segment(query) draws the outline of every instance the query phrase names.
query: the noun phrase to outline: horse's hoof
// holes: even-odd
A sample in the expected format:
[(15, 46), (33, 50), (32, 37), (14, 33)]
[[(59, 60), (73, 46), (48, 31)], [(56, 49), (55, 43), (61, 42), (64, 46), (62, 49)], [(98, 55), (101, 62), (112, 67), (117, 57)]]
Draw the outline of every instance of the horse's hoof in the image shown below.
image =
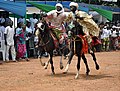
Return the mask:
[(78, 79), (79, 77), (79, 75), (77, 75), (76, 74), (75, 79)]
[(52, 72), (51, 75), (55, 75), (55, 72)]
[(99, 70), (99, 65), (96, 65), (96, 70)]
[(86, 75), (88, 76), (90, 71), (91, 70), (87, 70)]
[(65, 72), (64, 70), (63, 74), (67, 74), (66, 70)]
[(47, 69), (48, 65), (48, 62), (46, 62), (44, 66), (44, 69)]
[(64, 68), (63, 64), (60, 64), (60, 69), (62, 70)]
[(43, 66), (45, 66), (45, 63), (42, 63), (44, 64), (40, 64)]
[(44, 69), (47, 69), (46, 65), (45, 67), (44, 65)]
[(64, 67), (62, 66), (60, 67), (61, 71)]
[(66, 57), (68, 56), (64, 56), (64, 59), (68, 58)]

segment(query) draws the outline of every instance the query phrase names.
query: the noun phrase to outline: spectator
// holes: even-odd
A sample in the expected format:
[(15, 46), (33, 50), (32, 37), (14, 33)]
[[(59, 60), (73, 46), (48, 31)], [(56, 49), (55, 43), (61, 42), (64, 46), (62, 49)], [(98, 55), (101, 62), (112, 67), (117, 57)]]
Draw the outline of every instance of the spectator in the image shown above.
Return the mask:
[[(26, 41), (27, 51), (28, 57), (33, 56), (34, 56), (34, 38), (33, 31), (30, 26), (31, 26), (31, 24), (28, 20), (26, 26), (26, 34), (27, 32)], [(31, 50), (32, 48), (32, 52)]]
[[(4, 34), (5, 30), (4, 23), (1, 23), (0, 21), (0, 34), (1, 32), (0, 37), (0, 41), (2, 41), (3, 40), (4, 42)], [(0, 58), (2, 57), (1, 55)], [(4, 50), (6, 50), (5, 48)], [(0, 62), (1, 64), (1, 60)], [(1, 45), (0, 44), (0, 46), (1, 46)]]
[(103, 50), (105, 51), (109, 51), (109, 50), (110, 38), (109, 40), (111, 33), (111, 31), (109, 27), (105, 26), (104, 25), (103, 32)]
[(4, 31), (5, 35), (5, 45), (7, 46), (6, 57), (6, 61), (9, 62), (9, 49), (10, 49), (12, 57), (12, 59), (15, 63), (16, 61), (16, 54), (14, 44), (14, 36), (15, 32), (13, 27), (11, 26), (13, 26), (13, 22), (11, 21), (8, 22), (9, 25), (5, 28), (5, 33)]
[(0, 23), (0, 31), (2, 31), (2, 40), (4, 40), (4, 34), (5, 30), (4, 23)]
[(28, 20), (31, 22), (31, 26), (33, 33), (35, 30), (35, 24), (38, 22), (37, 15), (36, 13), (33, 13), (33, 17)]
[(5, 23), (5, 27), (9, 26), (9, 22), (13, 21), (9, 18), (9, 14), (5, 13), (4, 15)]
[(20, 23), (20, 22), (24, 24), (25, 23), (25, 19), (21, 16), (18, 20), (18, 23)]
[(111, 33), (112, 44), (113, 50), (116, 50), (118, 46), (118, 31), (116, 30), (116, 26), (114, 24), (112, 27), (112, 35)]
[(5, 22), (5, 20), (2, 13), (0, 16), (0, 22), (1, 24)]
[(26, 32), (24, 27), (26, 26), (24, 26), (22, 29), (23, 23), (18, 23), (18, 28), (16, 30), (16, 36), (17, 40), (16, 38), (17, 48), (17, 58), (18, 60), (24, 58), (27, 60), (25, 61), (29, 61), (26, 48)]

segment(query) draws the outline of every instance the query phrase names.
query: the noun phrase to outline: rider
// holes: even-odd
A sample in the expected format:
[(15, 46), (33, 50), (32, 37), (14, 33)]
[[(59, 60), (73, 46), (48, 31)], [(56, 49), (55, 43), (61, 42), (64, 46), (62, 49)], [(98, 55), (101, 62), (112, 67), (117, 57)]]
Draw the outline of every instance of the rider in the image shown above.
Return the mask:
[[(63, 4), (58, 3), (55, 5), (56, 9), (49, 12), (45, 15), (44, 16), (46, 20), (49, 24), (49, 26), (52, 30), (54, 34), (55, 37), (56, 35), (58, 42), (59, 40), (59, 44), (62, 45), (63, 45), (64, 41), (65, 40), (67, 36), (64, 24), (64, 19), (67, 17), (65, 11), (64, 13), (64, 9), (62, 5)], [(59, 46), (54, 45), (57, 47)]]
[[(80, 25), (83, 26), (83, 32), (85, 32), (81, 34), (83, 35), (81, 36), (86, 36), (87, 41), (89, 45), (90, 45), (90, 44), (92, 41), (92, 39), (90, 35), (94, 36), (98, 36), (99, 34), (99, 29), (96, 23), (92, 20), (92, 16), (87, 14), (87, 13), (82, 11), (78, 11), (78, 7), (79, 7), (77, 3), (73, 2), (72, 2), (69, 4), (70, 8), (71, 11), (66, 19), (67, 22), (69, 22), (69, 27), (72, 29), (75, 25), (74, 21), (75, 22), (79, 22)], [(85, 33), (85, 35), (83, 34)]]

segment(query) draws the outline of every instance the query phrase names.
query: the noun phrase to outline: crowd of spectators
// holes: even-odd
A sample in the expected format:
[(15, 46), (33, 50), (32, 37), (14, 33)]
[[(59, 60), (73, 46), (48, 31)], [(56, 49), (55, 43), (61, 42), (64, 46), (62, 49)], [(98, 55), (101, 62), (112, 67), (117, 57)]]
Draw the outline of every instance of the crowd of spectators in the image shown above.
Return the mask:
[[(22, 17), (19, 18), (17, 24), (17, 26), (14, 30), (13, 25), (13, 21), (7, 15), (3, 14), (0, 15), (0, 30), (2, 33), (1, 40), (5, 40), (6, 50), (6, 60), (8, 63), (10, 59), (10, 55), (11, 55), (11, 59), (16, 62), (16, 61), (24, 59), (24, 60), (29, 61), (29, 57), (37, 57), (38, 55), (38, 51), (35, 50), (35, 44), (38, 40), (37, 39), (34, 35), (35, 31), (35, 24), (40, 20), (37, 18), (37, 14), (34, 13), (32, 18), (26, 20)], [(104, 24), (105, 23), (100, 23), (99, 25), (100, 29), (100, 33), (98, 37), (101, 42), (100, 44), (94, 46), (96, 52), (111, 51), (115, 51), (120, 49), (120, 21), (115, 21), (117, 22), (108, 22)], [(46, 56), (48, 55), (43, 54)]]
[[(8, 62), (11, 60), (15, 62), (20, 60), (24, 60), (29, 61), (29, 57), (37, 57), (37, 52), (35, 50), (35, 45), (34, 45), (38, 40), (35, 39), (35, 34), (34, 36), (35, 30), (35, 25), (38, 21), (37, 14), (34, 13), (33, 15), (34, 16), (29, 19), (25, 20), (25, 18), (21, 17), (20, 17), (17, 22), (17, 26), (15, 29), (13, 26), (13, 22), (7, 15), (3, 14), (0, 15), (0, 33), (2, 33), (2, 35), (0, 39), (5, 41), (5, 44), (4, 44), (6, 47), (6, 57), (5, 61)], [(0, 56), (1, 59), (3, 57), (1, 56)], [(2, 55), (1, 53), (0, 55)]]
[(105, 24), (103, 23), (99, 24), (100, 30), (99, 38), (101, 42), (101, 44), (98, 51), (115, 51), (120, 49), (120, 21), (115, 21), (117, 22), (106, 22)]

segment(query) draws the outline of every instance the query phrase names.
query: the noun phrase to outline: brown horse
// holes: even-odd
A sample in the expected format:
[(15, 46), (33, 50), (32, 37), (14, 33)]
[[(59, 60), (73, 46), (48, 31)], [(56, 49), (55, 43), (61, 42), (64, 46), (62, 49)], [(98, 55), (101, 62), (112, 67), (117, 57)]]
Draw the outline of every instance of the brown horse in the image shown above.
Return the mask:
[[(43, 20), (43, 21), (38, 23), (37, 25), (38, 29), (38, 33), (39, 31), (38, 35), (39, 39), (38, 37), (39, 42), (38, 44), (39, 48), (39, 51), (41, 51), (44, 49), (48, 54), (49, 52), (50, 58), (46, 63), (43, 63), (41, 59), (41, 54), (42, 56), (41, 52), (40, 52), (39, 56), (41, 65), (44, 66), (44, 67), (46, 70), (50, 61), (52, 73), (55, 74), (54, 70), (53, 59), (53, 50), (55, 50), (56, 49), (54, 41), (54, 37), (55, 38), (51, 30), (45, 20)], [(63, 53), (61, 49), (59, 48), (58, 47), (59, 51), (60, 55), (61, 55), (60, 62), (60, 69), (63, 69), (62, 57), (62, 53)]]

